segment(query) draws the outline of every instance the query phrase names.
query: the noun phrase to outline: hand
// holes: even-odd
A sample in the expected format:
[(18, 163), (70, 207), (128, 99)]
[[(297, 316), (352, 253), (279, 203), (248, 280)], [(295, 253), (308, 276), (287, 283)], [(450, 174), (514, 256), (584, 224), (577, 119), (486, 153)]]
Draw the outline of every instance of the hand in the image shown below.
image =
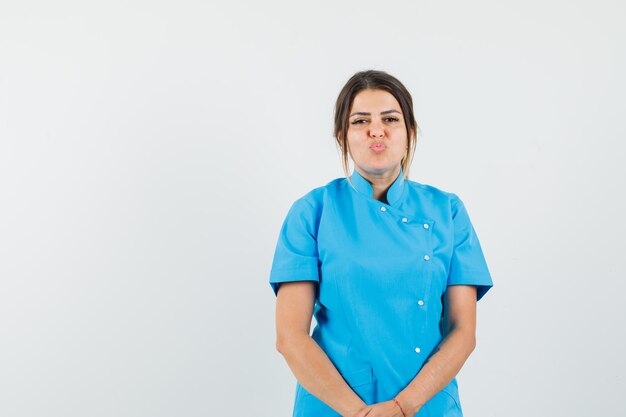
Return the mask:
[(400, 409), (393, 400), (389, 401), (382, 402), (367, 406), (357, 412), (353, 417), (403, 417), (402, 411)]

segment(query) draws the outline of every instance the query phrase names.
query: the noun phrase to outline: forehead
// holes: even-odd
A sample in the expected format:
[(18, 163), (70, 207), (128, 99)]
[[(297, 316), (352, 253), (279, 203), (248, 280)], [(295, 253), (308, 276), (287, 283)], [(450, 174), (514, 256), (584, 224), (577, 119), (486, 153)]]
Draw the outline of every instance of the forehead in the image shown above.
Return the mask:
[(350, 111), (350, 113), (357, 111), (372, 112), (378, 112), (393, 109), (402, 112), (398, 102), (392, 94), (386, 91), (377, 89), (376, 90), (370, 89), (366, 89), (359, 92), (354, 98)]

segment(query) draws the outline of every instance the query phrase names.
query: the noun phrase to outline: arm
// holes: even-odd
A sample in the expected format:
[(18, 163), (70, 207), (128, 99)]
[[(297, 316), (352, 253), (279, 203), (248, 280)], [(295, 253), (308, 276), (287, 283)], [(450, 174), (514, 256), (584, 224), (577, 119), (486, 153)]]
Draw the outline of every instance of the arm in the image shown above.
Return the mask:
[(350, 417), (366, 405), (354, 391), (348, 385), (325, 353), (309, 335), (311, 322), (315, 300), (315, 282), (311, 281), (282, 282), (277, 293), (276, 312), (276, 348), (282, 354), (295, 377), (305, 389), (328, 405), (344, 417)]
[(444, 301), (444, 324), (445, 336), (436, 351), (424, 365), (415, 378), (395, 397), (408, 416), (412, 416), (431, 398), (447, 385), (459, 371), (475, 347), (476, 311), (476, 287), (469, 285), (450, 285), (447, 289)]

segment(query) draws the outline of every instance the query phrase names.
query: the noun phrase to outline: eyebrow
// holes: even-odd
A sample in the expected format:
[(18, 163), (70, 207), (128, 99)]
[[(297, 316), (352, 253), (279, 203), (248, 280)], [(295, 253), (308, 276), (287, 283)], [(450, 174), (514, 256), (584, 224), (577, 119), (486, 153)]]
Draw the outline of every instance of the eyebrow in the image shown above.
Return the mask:
[[(348, 117), (351, 117), (357, 115), (368, 116), (372, 114), (368, 112), (355, 112)], [(393, 110), (387, 110), (380, 113), (382, 115), (384, 115), (392, 113), (397, 113), (401, 114), (402, 113), (397, 110), (391, 109)]]

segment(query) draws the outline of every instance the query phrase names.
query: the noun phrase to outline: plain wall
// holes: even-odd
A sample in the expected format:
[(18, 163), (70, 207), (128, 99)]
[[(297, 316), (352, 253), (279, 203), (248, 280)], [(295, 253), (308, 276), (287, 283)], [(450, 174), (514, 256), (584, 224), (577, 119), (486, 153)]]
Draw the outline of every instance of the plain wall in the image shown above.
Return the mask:
[(0, 415), (9, 417), (132, 416), (290, 416), (296, 380), (275, 347), (275, 297), (267, 281), (280, 224), (293, 200), (343, 174), (332, 134), (333, 105), (340, 88), (354, 72), (372, 67), (397, 76), (413, 94), (417, 120), (422, 132), (409, 178), (459, 194), (465, 203), (482, 244), (495, 286), (479, 303), (477, 347), (458, 376), (462, 406), (467, 417), (517, 416), (624, 416), (626, 329), (623, 312), (626, 189), (624, 102), (626, 90), (626, 8), (622, 1), (528, 1), (522, 3), (482, 1), (318, 2), (83, 2), (0, 2)]

